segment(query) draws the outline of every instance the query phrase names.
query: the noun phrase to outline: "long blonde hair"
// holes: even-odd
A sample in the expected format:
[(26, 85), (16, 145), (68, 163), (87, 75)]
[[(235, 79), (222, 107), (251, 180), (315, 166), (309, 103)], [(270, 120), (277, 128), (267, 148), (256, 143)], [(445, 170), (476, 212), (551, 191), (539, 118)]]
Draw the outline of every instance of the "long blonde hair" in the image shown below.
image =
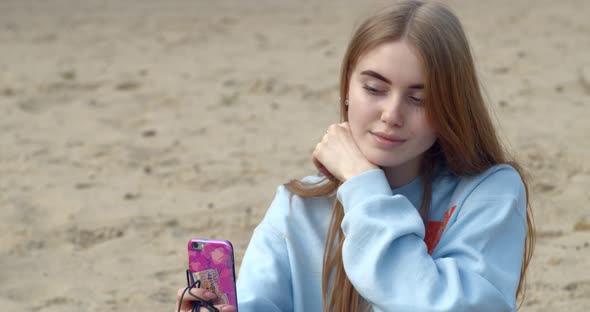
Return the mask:
[[(420, 212), (425, 221), (428, 214), (432, 192), (432, 178), (434, 163), (441, 160), (455, 175), (471, 175), (480, 173), (497, 164), (510, 164), (519, 172), (525, 186), (527, 205), (527, 233), (519, 283), (515, 297), (524, 300), (525, 286), (525, 274), (532, 256), (535, 238), (534, 225), (527, 180), (522, 169), (517, 162), (510, 160), (498, 137), (487, 109), (479, 84), (469, 45), (459, 20), (447, 7), (440, 3), (409, 0), (398, 2), (372, 16), (359, 26), (350, 42), (343, 60), (340, 79), (341, 121), (348, 121), (347, 110), (344, 101), (348, 93), (349, 79), (360, 57), (380, 44), (404, 39), (412, 45), (422, 58), (426, 78), (425, 85), (426, 98), (433, 104), (426, 107), (427, 115), (438, 136), (435, 144), (425, 153), (420, 170), (425, 184)], [(344, 236), (340, 227), (344, 214), (342, 204), (335, 198), (325, 245), (323, 264), (322, 286), (325, 311), (357, 311), (366, 305), (345, 274), (342, 258)], [(334, 180), (319, 184), (309, 185), (298, 180), (292, 180), (284, 186), (292, 193), (304, 197), (332, 196), (341, 183)]]

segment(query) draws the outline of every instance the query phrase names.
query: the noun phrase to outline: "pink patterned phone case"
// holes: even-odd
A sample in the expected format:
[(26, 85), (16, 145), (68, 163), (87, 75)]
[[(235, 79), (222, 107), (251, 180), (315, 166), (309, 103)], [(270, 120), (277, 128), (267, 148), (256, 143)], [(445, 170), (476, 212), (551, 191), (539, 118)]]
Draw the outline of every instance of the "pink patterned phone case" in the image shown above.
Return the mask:
[(237, 307), (237, 303), (233, 251), (233, 247), (229, 241), (221, 240), (195, 239), (191, 239), (188, 244), (189, 265), (189, 269), (195, 281), (199, 280), (201, 284), (200, 287), (205, 288), (215, 293), (218, 298), (212, 304), (229, 304)]

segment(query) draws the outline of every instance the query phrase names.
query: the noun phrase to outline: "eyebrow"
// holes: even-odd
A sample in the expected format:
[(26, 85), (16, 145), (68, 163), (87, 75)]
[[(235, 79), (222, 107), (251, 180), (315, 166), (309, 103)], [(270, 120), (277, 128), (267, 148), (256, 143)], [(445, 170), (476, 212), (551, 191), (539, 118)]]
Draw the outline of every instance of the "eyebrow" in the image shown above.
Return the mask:
[[(360, 75), (365, 75), (370, 76), (377, 79), (381, 80), (389, 84), (393, 84), (392, 83), (391, 81), (380, 74), (374, 71), (370, 70), (366, 70), (362, 72), (361, 71)], [(409, 85), (409, 89), (420, 89), (420, 90), (424, 89), (424, 84), (414, 84), (410, 86)]]

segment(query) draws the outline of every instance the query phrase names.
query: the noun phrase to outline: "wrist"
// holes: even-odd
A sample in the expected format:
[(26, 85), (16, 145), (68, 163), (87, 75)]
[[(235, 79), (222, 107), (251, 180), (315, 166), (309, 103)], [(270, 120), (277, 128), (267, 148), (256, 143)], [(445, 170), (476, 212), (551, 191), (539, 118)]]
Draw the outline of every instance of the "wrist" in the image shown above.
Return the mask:
[(368, 163), (356, 167), (351, 170), (343, 175), (343, 179), (345, 179), (341, 182), (344, 182), (350, 179), (355, 176), (360, 175), (364, 173), (375, 169), (379, 169), (379, 167), (373, 164), (369, 163)]

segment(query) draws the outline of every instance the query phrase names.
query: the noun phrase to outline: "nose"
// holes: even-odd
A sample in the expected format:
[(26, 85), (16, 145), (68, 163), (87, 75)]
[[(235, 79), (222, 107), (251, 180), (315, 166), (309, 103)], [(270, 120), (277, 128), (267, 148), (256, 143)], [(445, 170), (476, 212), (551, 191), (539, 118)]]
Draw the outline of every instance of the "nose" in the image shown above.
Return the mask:
[(403, 126), (404, 116), (403, 97), (395, 95), (390, 98), (384, 101), (381, 114), (381, 121), (391, 127), (399, 127)]

